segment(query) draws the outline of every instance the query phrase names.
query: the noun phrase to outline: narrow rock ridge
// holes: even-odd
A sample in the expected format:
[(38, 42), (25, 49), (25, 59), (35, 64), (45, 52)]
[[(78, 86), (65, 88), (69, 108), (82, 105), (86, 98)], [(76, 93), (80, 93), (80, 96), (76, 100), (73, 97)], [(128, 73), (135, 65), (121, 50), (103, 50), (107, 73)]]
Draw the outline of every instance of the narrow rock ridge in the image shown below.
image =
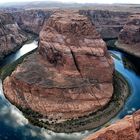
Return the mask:
[(78, 118), (89, 114), (95, 112), (105, 106), (110, 100), (112, 96), (113, 92), (112, 80), (113, 76), (114, 67), (112, 59), (107, 51), (105, 42), (101, 38), (99, 34), (88, 18), (82, 15), (75, 11), (57, 11), (45, 22), (39, 36), (39, 45), (38, 52), (33, 54), (26, 58), (22, 64), (18, 66), (11, 76), (7, 77), (4, 81), (4, 92), (7, 98), (13, 103), (24, 108), (28, 108), (41, 114), (48, 120), (50, 125), (50, 120), (53, 120), (53, 124), (63, 122), (69, 120)]

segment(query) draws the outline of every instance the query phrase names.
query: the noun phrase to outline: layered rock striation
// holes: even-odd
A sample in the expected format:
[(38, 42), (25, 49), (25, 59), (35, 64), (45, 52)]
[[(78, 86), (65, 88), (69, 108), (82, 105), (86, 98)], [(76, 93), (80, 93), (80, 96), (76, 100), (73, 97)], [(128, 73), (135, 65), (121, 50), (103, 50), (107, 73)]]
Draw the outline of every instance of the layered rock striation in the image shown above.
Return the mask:
[[(4, 92), (6, 96), (12, 103), (22, 107), (22, 109), (29, 109), (33, 111), (38, 112), (43, 120), (47, 121), (48, 127), (53, 130), (57, 130), (56, 128), (52, 128), (51, 125), (58, 124), (70, 120), (80, 118), (84, 116), (88, 116), (89, 114), (97, 111), (107, 105), (111, 99), (113, 92), (113, 75), (114, 67), (112, 59), (108, 53), (105, 42), (101, 38), (99, 34), (88, 18), (75, 12), (64, 11), (60, 11), (53, 14), (44, 24), (43, 28), (40, 33), (39, 41), (39, 45), (38, 52), (31, 55), (24, 60), (22, 64), (18, 66), (11, 76), (7, 77), (4, 81)], [(70, 125), (67, 122), (66, 125)]]
[(0, 13), (0, 59), (12, 52), (18, 49), (27, 39), (26, 35), (25, 35), (14, 20), (13, 16), (11, 14), (7, 13)]
[(134, 15), (133, 15), (129, 17), (127, 22), (126, 24), (120, 32), (119, 34), (119, 38), (117, 43), (116, 44), (117, 47), (129, 53), (138, 57), (140, 57), (140, 14), (136, 14)]
[(101, 35), (102, 38), (105, 39), (114, 39), (118, 38), (118, 36), (120, 31), (126, 23), (129, 15), (131, 15), (131, 13), (129, 12), (110, 11), (108, 10), (80, 10), (79, 13), (82, 14), (83, 14), (89, 17), (94, 25), (95, 25), (97, 30)]
[(33, 33), (39, 35), (39, 33), (41, 30), (43, 26), (45, 20), (47, 20), (53, 12), (53, 10), (46, 10), (37, 9), (33, 10), (24, 10), (17, 12), (19, 11), (12, 13), (16, 21), (22, 30), (27, 31), (25, 32)]
[(113, 124), (96, 132), (93, 134), (92, 134), (83, 140), (140, 140), (140, 110), (136, 112), (132, 115), (134, 116), (131, 115), (127, 116), (121, 120), (120, 120)]

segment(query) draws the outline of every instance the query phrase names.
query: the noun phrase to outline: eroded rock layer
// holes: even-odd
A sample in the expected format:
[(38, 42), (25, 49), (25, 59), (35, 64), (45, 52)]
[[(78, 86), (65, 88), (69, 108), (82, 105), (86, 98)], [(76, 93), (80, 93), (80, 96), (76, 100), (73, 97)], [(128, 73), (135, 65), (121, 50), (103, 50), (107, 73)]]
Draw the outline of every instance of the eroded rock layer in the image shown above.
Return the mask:
[(120, 120), (113, 124), (96, 132), (93, 134), (92, 134), (83, 140), (140, 140), (140, 123), (139, 125), (140, 121), (140, 110), (138, 111), (132, 115), (128, 116), (127, 116), (121, 120)]
[(82, 14), (83, 14), (89, 17), (99, 33), (100, 33), (102, 38), (105, 39), (111, 39), (118, 38), (119, 33), (120, 31), (126, 23), (127, 21), (128, 16), (132, 14), (128, 12), (109, 11), (107, 10), (80, 10), (79, 13)]
[(5, 13), (0, 13), (0, 58), (2, 58), (8, 54), (14, 51), (20, 47), (27, 39), (26, 35), (22, 32), (18, 25), (15, 23), (14, 19), (11, 14)]
[(101, 39), (95, 28), (87, 17), (80, 15), (76, 12), (61, 11), (53, 14), (45, 24), (40, 34), (39, 48), (37, 53), (31, 55), (19, 66), (15, 70), (10, 77), (7, 77), (4, 82), (4, 92), (7, 98), (14, 104), (22, 106), (22, 108), (28, 108), (41, 114), (50, 121), (51, 120), (56, 120), (52, 123), (57, 123), (87, 115), (100, 109), (106, 105), (110, 100), (112, 96), (113, 92), (112, 80), (114, 68), (113, 66), (113, 62), (110, 56), (107, 51), (105, 42)]
[(125, 26), (123, 28), (119, 34), (119, 39), (117, 43), (116, 44), (118, 48), (122, 49), (127, 52), (133, 55), (140, 57), (140, 14), (137, 14), (133, 15), (129, 17), (127, 22)]
[(43, 10), (37, 9), (39, 10), (25, 10), (17, 12), (12, 13), (16, 21), (22, 30), (26, 31), (27, 32), (33, 33), (38, 35), (42, 28), (44, 23), (44, 20), (47, 20), (53, 12), (53, 10), (49, 11), (51, 10)]

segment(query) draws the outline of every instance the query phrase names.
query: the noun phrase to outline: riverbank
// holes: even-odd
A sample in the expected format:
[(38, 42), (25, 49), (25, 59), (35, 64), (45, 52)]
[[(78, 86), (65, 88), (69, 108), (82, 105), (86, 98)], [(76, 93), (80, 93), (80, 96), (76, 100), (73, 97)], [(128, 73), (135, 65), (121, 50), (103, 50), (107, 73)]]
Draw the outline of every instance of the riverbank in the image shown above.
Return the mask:
[(0, 57), (0, 64), (1, 62), (1, 61), (7, 57), (8, 56), (14, 53), (19, 50), (22, 46), (29, 43), (38, 38), (38, 36), (34, 34), (23, 32), (26, 34), (27, 38), (27, 40), (23, 41), (22, 44), (18, 45), (17, 45), (12, 49), (10, 49), (2, 55), (1, 53)]
[[(18, 59), (12, 63), (8, 64), (1, 68), (0, 69), (0, 79), (3, 81), (7, 76), (11, 75), (11, 74), (15, 69), (17, 66), (18, 65), (22, 63), (24, 59), (25, 58), (29, 55), (35, 52), (37, 48), (36, 48), (31, 51), (25, 54)], [(31, 40), (30, 41), (31, 43)]]
[(134, 45), (122, 44), (117, 41), (117, 39), (112, 39), (110, 40), (105, 40), (106, 43), (109, 50), (116, 50), (117, 51), (118, 50), (133, 57), (137, 59), (140, 58), (140, 52), (139, 54), (140, 50), (140, 49), (139, 45)]
[(115, 48), (123, 51), (129, 54), (138, 58), (140, 58), (140, 49), (139, 44), (133, 45), (126, 44), (122, 44), (117, 41), (115, 43)]
[[(78, 118), (79, 119), (68, 120), (62, 123), (57, 123), (51, 122), (51, 120), (45, 122), (43, 121), (38, 121), (41, 119), (37, 119), (37, 116), (35, 117), (36, 119), (37, 120), (35, 120), (26, 114), (27, 118), (29, 118), (30, 121), (34, 123), (34, 120), (36, 123), (34, 124), (39, 124), (39, 126), (49, 129), (56, 132), (66, 132), (66, 133), (82, 131), (90, 129), (93, 129), (103, 125), (116, 115), (121, 109), (123, 107), (126, 100), (130, 93), (130, 88), (127, 82), (122, 76), (120, 73), (116, 72), (115, 71), (114, 80), (114, 91), (115, 91), (111, 101), (110, 101), (108, 105), (107, 105), (103, 108), (99, 110), (95, 113), (92, 113), (82, 117)], [(23, 111), (25, 114), (26, 112), (25, 110), (25, 112)]]

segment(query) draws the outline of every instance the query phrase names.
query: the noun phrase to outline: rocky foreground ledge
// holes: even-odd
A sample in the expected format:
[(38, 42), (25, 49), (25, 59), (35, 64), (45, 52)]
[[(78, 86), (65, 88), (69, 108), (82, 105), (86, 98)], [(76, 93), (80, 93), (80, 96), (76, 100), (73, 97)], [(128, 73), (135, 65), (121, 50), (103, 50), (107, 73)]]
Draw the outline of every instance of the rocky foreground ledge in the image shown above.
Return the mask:
[(137, 57), (140, 57), (140, 14), (136, 14), (131, 16), (128, 18), (128, 21), (119, 34), (119, 38), (117, 42), (116, 43), (116, 47), (128, 53)]
[[(17, 106), (26, 113), (31, 120), (35, 120), (36, 118), (39, 120), (40, 124), (44, 123), (49, 128), (55, 131), (65, 131), (65, 128), (69, 127), (68, 131), (70, 132), (74, 130), (70, 130), (71, 125), (68, 121), (77, 119), (79, 125), (80, 123), (79, 119), (97, 111), (107, 105), (111, 99), (113, 94), (113, 75), (114, 67), (112, 59), (108, 53), (105, 42), (101, 38), (99, 34), (97, 33), (95, 28), (87, 17), (80, 15), (76, 12), (62, 11), (54, 13), (44, 24), (44, 26), (40, 34), (40, 38), (38, 52), (31, 55), (22, 62), (11, 75), (4, 80), (4, 92), (6, 96), (11, 102)], [(61, 123), (65, 123), (64, 129), (60, 130)], [(81, 125), (78, 130), (80, 131), (85, 124)], [(92, 126), (88, 127), (92, 129)], [(59, 126), (59, 129), (56, 127)]]
[(140, 140), (140, 110), (136, 112), (132, 115), (127, 116), (121, 120), (120, 120), (113, 124), (96, 132), (93, 134), (92, 134), (83, 140)]

